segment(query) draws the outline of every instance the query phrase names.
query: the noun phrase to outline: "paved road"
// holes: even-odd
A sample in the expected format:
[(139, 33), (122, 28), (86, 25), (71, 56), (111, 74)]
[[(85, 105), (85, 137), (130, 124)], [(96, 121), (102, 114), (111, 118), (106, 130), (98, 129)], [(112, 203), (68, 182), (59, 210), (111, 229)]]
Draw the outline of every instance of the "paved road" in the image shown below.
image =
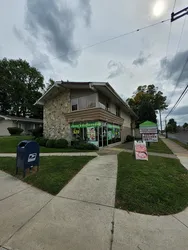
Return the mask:
[(188, 142), (188, 131), (183, 131), (185, 132), (180, 132), (173, 134), (168, 133), (170, 134), (168, 134), (169, 138), (171, 138), (176, 139), (183, 143), (187, 144)]

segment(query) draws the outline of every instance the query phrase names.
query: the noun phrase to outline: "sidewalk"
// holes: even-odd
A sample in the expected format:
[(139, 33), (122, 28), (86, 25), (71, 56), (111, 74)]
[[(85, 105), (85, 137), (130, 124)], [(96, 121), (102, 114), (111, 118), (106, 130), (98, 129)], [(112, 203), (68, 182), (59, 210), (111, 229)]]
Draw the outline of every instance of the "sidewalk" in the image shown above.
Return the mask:
[[(39, 250), (43, 249), (48, 250), (105, 250), (111, 250), (111, 245), (114, 210), (117, 169), (117, 156), (100, 156), (95, 158), (91, 161), (61, 190), (59, 194), (55, 197), (47, 204), (32, 218), (22, 227), (17, 217), (17, 223), (16, 228), (12, 227), (12, 237), (4, 238), (2, 246), (8, 249), (31, 250)], [(7, 218), (7, 223), (11, 226), (11, 217)], [(0, 217), (0, 228), (3, 228), (3, 225)], [(18, 214), (22, 213), (22, 209), (19, 209)], [(16, 210), (12, 217), (17, 216)], [(25, 209), (29, 209), (28, 204)]]
[(179, 159), (183, 166), (188, 170), (188, 150), (185, 149), (176, 143), (170, 140), (165, 138), (161, 138), (163, 141), (171, 150)]
[[(40, 153), (40, 156), (97, 156), (99, 155), (95, 152), (69, 152), (65, 153)], [(0, 153), (0, 157), (16, 157), (16, 153)]]
[[(100, 155), (109, 155), (116, 154), (116, 155), (121, 152), (124, 152), (133, 153), (133, 150), (120, 148), (117, 148), (113, 147), (115, 148), (106, 148), (102, 150), (101, 150), (97, 153)], [(162, 157), (169, 158), (178, 159), (176, 158), (178, 157), (173, 154), (158, 153), (154, 152), (148, 152), (148, 155), (157, 156)]]
[(0, 181), (1, 185), (0, 194), (0, 249), (21, 250), (69, 250), (140, 250), (175, 250), (180, 249), (184, 250), (188, 249), (188, 208), (182, 212), (174, 215), (164, 216), (155, 216), (139, 214), (114, 208), (115, 202), (116, 183), (117, 173), (117, 155), (107, 155), (105, 156), (99, 156), (90, 161), (59, 193), (57, 196), (52, 196), (0, 171)]

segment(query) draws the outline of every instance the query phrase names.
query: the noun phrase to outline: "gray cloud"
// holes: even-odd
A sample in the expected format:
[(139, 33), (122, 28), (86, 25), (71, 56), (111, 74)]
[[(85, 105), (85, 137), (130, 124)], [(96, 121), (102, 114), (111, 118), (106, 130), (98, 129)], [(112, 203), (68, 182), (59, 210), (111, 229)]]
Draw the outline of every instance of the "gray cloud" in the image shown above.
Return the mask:
[(23, 34), (20, 29), (19, 29), (15, 26), (13, 26), (13, 32), (19, 41), (20, 40), (24, 40), (25, 39), (23, 35)]
[[(31, 0), (33, 1), (27, 0), (27, 6), (25, 16), (25, 27), (28, 32), (27, 35), (22, 33), (15, 27), (13, 28), (14, 33), (18, 39), (22, 39), (29, 49), (33, 50), (32, 45), (36, 49), (39, 43), (42, 43), (44, 47), (52, 54), (54, 55), (62, 61), (70, 64), (75, 65), (77, 57), (80, 55), (80, 52), (78, 51), (74, 42), (74, 32), (76, 25), (78, 15), (77, 12), (79, 13), (79, 17), (84, 18), (86, 25), (90, 25), (91, 21), (91, 7), (90, 0), (78, 0), (78, 6), (80, 10), (79, 12), (72, 7), (68, 7), (68, 4), (64, 1), (58, 2), (50, 0)], [(31, 37), (32, 43), (29, 44), (28, 42)], [(43, 60), (38, 60), (41, 64)], [(45, 58), (46, 54), (41, 57)], [(37, 59), (34, 59), (36, 63)], [(28, 38), (26, 39), (26, 35)]]
[(138, 58), (133, 61), (133, 64), (137, 66), (141, 66), (146, 63), (151, 55), (149, 54), (148, 56), (144, 56), (144, 55), (143, 51), (140, 51)]
[(42, 53), (38, 53), (38, 52), (33, 56), (33, 60), (31, 61), (31, 65), (34, 67), (41, 69), (39, 70), (44, 70), (53, 69), (52, 64), (51, 66), (50, 60), (47, 54)]
[(181, 107), (177, 107), (173, 112), (172, 115), (180, 116), (181, 115), (188, 115), (188, 106), (179, 106)]
[(86, 25), (90, 26), (91, 22), (91, 18), (92, 12), (90, 0), (80, 0), (80, 8), (83, 13), (85, 19)]
[[(162, 78), (166, 80), (170, 78), (175, 84), (179, 77), (185, 63), (188, 57), (188, 50), (185, 50), (187, 51), (177, 53), (175, 56), (170, 59), (165, 58), (167, 57), (162, 58), (160, 62), (161, 66), (161, 71), (158, 76), (158, 77)], [(187, 79), (188, 81), (188, 63), (187, 63), (180, 80), (181, 83), (186, 81)]]
[(110, 60), (107, 66), (107, 67), (110, 71), (110, 72), (107, 78), (110, 79), (111, 79), (120, 75), (125, 74), (123, 73), (128, 73), (131, 78), (133, 77), (133, 73), (129, 72), (127, 68), (126, 70), (126, 67), (120, 62), (116, 62), (112, 60)]
[(73, 11), (64, 4), (64, 5), (59, 6), (56, 1), (46, 0), (39, 0), (41, 1), (33, 0), (32, 1), (28, 0), (27, 3), (26, 24), (27, 29), (31, 35), (40, 40), (44, 39), (44, 43), (45, 42), (49, 51), (54, 53), (57, 57), (58, 56), (62, 55), (61, 60), (62, 60), (68, 63), (72, 63), (76, 56), (76, 54), (68, 54), (72, 51), (76, 49), (73, 41), (73, 34), (75, 27), (75, 20)]

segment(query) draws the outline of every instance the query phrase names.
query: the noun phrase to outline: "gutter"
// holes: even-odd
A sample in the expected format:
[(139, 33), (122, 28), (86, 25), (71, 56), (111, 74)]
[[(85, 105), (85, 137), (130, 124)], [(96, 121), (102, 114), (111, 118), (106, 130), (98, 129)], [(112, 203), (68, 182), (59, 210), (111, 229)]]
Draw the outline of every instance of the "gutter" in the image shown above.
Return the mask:
[(52, 85), (39, 99), (33, 104), (35, 105), (39, 104), (37, 105), (43, 105), (44, 103), (40, 101), (55, 87), (59, 87), (59, 83), (57, 82), (55, 82), (54, 85)]

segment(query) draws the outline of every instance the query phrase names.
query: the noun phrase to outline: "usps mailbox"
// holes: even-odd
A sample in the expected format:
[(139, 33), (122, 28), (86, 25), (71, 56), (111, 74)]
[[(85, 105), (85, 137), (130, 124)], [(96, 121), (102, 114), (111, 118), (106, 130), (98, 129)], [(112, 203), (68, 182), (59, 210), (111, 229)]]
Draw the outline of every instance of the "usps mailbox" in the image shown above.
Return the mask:
[(31, 169), (32, 167), (37, 166), (37, 172), (39, 169), (39, 153), (40, 151), (38, 143), (37, 143), (34, 141), (26, 141), (26, 140), (20, 142), (17, 147), (16, 167), (16, 175), (18, 172), (18, 168), (24, 169), (23, 170), (23, 177), (25, 177), (25, 175), (26, 169), (30, 168)]

